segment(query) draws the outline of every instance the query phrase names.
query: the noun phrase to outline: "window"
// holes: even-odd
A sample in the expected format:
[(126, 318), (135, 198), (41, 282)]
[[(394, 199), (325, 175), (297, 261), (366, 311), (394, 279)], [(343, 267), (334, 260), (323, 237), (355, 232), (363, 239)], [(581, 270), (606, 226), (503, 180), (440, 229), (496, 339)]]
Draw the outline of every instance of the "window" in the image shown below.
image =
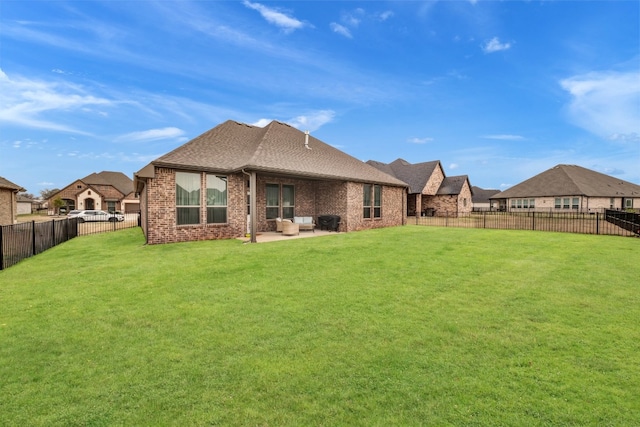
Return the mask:
[(207, 223), (227, 223), (227, 177), (225, 176), (207, 175), (207, 188), (206, 192), (207, 212)]
[(570, 205), (569, 204), (569, 200), (571, 199), (567, 198), (563, 198), (563, 209), (569, 209)]
[(374, 185), (373, 190), (374, 188), (374, 218), (381, 218), (381, 205), (382, 191), (382, 187), (379, 185)]
[(282, 185), (282, 218), (290, 219), (294, 218), (295, 197), (294, 190), (294, 185)]
[(576, 198), (572, 198), (572, 209), (576, 209), (576, 211), (579, 207), (579, 198), (575, 197)]
[(280, 204), (280, 196), (279, 191), (280, 189), (278, 184), (266, 184), (266, 219), (274, 219), (279, 216)]
[(624, 203), (625, 208), (629, 208), (629, 209), (633, 208), (633, 199), (631, 198), (626, 198), (625, 201), (625, 205)]
[(559, 198), (555, 198), (555, 200), (554, 205), (555, 209), (560, 209), (561, 207), (561, 199)]
[(522, 203), (522, 207), (525, 209), (528, 209), (528, 199), (523, 199)]
[(108, 201), (107, 204), (107, 211), (110, 212), (115, 212), (116, 208), (116, 202), (112, 201)]
[(198, 224), (200, 221), (200, 174), (194, 173), (176, 172), (176, 193), (177, 225)]
[(535, 208), (535, 199), (529, 199), (529, 208), (531, 209)]
[(516, 199), (511, 199), (511, 208), (514, 209), (516, 208)]
[(371, 217), (371, 190), (372, 186), (369, 184), (364, 184), (363, 187), (363, 218), (368, 219), (372, 218)]

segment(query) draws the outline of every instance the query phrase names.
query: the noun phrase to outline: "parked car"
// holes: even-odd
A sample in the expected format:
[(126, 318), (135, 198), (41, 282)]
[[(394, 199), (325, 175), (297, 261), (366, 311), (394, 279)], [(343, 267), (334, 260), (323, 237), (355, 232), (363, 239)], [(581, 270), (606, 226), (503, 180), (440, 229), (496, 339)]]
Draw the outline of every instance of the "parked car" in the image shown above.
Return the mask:
[(71, 210), (67, 216), (69, 218), (78, 218), (78, 222), (101, 221), (110, 221), (108, 222), (124, 221), (125, 218), (123, 214), (119, 213), (113, 213), (113, 214), (100, 210)]

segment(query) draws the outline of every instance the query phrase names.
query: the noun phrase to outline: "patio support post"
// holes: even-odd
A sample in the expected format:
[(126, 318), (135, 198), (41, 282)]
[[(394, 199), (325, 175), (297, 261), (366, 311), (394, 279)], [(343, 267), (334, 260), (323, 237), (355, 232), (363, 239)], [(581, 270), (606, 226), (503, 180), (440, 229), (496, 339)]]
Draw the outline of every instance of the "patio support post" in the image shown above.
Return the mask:
[(256, 202), (257, 192), (257, 185), (256, 172), (251, 170), (250, 175), (250, 190), (249, 188), (250, 196), (250, 243), (257, 243), (257, 239), (256, 230), (257, 226), (256, 222), (257, 200)]

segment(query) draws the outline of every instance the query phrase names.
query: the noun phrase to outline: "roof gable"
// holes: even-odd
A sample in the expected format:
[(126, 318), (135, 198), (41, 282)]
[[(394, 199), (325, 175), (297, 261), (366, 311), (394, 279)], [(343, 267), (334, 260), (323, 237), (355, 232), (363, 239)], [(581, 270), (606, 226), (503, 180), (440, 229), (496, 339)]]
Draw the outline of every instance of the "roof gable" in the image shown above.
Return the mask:
[(399, 158), (389, 164), (370, 160), (367, 163), (386, 173), (399, 179), (409, 185), (410, 194), (421, 193), (436, 169), (441, 166), (439, 161), (432, 161), (412, 164), (403, 159)]
[[(437, 195), (459, 195), (464, 187), (465, 183), (468, 183), (468, 175), (461, 175), (459, 176), (445, 177), (440, 187), (437, 192)], [(469, 184), (469, 188), (473, 194), (471, 186)]]
[(273, 121), (263, 128), (236, 122), (230, 120), (221, 124), (168, 153), (152, 162), (154, 166), (184, 169), (210, 171), (229, 173), (245, 170), (252, 170), (268, 173), (292, 175), (318, 179), (340, 179), (363, 182), (370, 182), (398, 186), (406, 186), (403, 182), (331, 146), (284, 123)]
[(546, 197), (576, 195), (592, 197), (640, 197), (640, 186), (623, 180), (575, 165), (566, 165), (560, 164), (520, 183), (492, 197), (493, 198), (536, 197)]
[(8, 189), (14, 191), (26, 191), (25, 189), (18, 185), (2, 177), (0, 177), (0, 188)]
[(107, 171), (103, 171), (99, 173), (93, 173), (79, 180), (90, 186), (112, 186), (124, 195), (127, 195), (133, 191), (133, 180), (121, 172)]

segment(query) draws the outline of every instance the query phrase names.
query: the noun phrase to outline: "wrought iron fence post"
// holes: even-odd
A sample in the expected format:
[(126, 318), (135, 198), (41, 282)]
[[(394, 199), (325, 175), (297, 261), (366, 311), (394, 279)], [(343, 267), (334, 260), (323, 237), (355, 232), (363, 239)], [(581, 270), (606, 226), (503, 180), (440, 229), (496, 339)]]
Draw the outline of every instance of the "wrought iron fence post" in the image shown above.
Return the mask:
[(537, 229), (534, 227), (536, 226), (535, 221), (535, 211), (533, 211), (531, 212), (532, 216), (532, 230), (533, 230)]
[(600, 225), (599, 218), (599, 212), (596, 212), (596, 234), (599, 235), (599, 223)]
[(35, 224), (35, 220), (33, 220), (32, 223), (32, 252), (31, 256), (37, 255), (36, 254), (36, 241)]

